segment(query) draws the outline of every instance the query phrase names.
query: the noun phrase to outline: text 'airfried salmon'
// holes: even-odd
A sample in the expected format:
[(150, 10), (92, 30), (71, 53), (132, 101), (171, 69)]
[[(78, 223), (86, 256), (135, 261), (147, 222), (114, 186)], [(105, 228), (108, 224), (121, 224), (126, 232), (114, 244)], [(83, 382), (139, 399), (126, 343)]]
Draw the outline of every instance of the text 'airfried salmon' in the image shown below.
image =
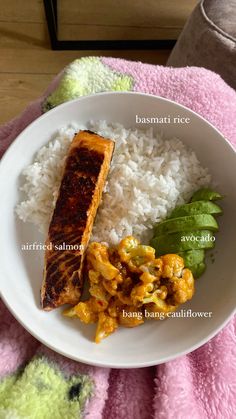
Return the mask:
[(95, 216), (100, 202), (103, 189), (109, 169), (114, 147), (114, 142), (89, 131), (80, 131), (74, 138), (68, 152), (61, 184), (54, 212), (52, 217), (46, 242), (47, 248), (45, 255), (44, 277), (41, 292), (41, 303), (44, 310), (50, 310), (67, 303), (72, 304), (76, 304), (79, 300), (83, 283), (82, 274), (84, 255), (91, 233)]

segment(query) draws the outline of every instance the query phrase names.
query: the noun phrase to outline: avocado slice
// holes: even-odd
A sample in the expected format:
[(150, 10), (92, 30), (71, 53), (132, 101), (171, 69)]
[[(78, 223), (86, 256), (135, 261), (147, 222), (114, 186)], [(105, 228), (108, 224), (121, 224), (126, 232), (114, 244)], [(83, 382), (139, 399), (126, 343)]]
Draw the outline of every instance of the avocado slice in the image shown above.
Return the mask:
[(175, 253), (184, 252), (189, 250), (193, 250), (206, 249), (213, 248), (215, 243), (215, 239), (212, 231), (208, 230), (197, 230), (193, 232), (188, 231), (184, 231), (171, 234), (166, 234), (153, 238), (150, 243), (153, 248), (155, 248), (157, 256), (163, 255), (169, 253)]
[(192, 267), (187, 267), (186, 265), (186, 267), (191, 270), (192, 273), (194, 278), (196, 279), (200, 277), (204, 272), (206, 268), (206, 264), (204, 262), (200, 262), (202, 263), (195, 265), (190, 266)]
[(196, 250), (191, 250), (184, 252), (179, 252), (179, 255), (184, 259), (185, 267), (189, 269), (190, 269), (193, 274), (194, 277), (197, 278), (203, 273), (206, 267), (204, 262), (205, 254), (204, 250), (203, 249), (199, 250), (194, 249)]
[(191, 199), (191, 203), (192, 202), (203, 200), (208, 200), (212, 201), (220, 199), (224, 198), (223, 197), (223, 196), (217, 192), (214, 191), (208, 188), (204, 188), (200, 189), (194, 193)]
[(189, 250), (184, 252), (180, 252), (178, 253), (184, 260), (186, 268), (187, 266), (190, 270), (191, 268), (191, 266), (197, 265), (202, 262), (203, 262), (205, 257), (205, 253), (203, 249), (198, 249), (200, 250), (194, 249), (196, 250)]
[(190, 269), (193, 275), (193, 276), (195, 279), (200, 277), (204, 272), (206, 268), (206, 264), (203, 262), (200, 263), (196, 265), (193, 265), (190, 267), (185, 266), (189, 269)]
[(197, 214), (199, 215), (194, 215), (175, 218), (167, 219), (167, 220), (157, 224), (154, 228), (154, 237), (166, 234), (174, 233), (182, 231), (191, 231), (203, 229), (203, 230), (207, 230), (218, 231), (218, 225), (215, 219), (212, 215), (208, 214)]
[(212, 214), (216, 215), (218, 214), (222, 214), (222, 210), (218, 205), (211, 201), (203, 200), (199, 201), (196, 201), (176, 207), (171, 213), (169, 217), (169, 218), (173, 218), (186, 216), (188, 215), (207, 214)]

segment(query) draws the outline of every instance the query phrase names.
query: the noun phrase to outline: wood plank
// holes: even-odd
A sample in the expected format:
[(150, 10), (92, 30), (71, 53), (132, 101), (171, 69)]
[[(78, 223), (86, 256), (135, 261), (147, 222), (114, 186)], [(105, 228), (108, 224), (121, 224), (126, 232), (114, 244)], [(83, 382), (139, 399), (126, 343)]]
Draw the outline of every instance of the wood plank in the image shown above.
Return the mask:
[(6, 48), (1, 50), (0, 73), (11, 73), (34, 74), (56, 74), (60, 71), (73, 60), (85, 56), (110, 56), (151, 63), (165, 65), (171, 50), (161, 50), (157, 51), (147, 50), (134, 50), (128, 51), (126, 50), (114, 51), (50, 51), (52, 50), (27, 49), (22, 53), (21, 49)]
[(59, 22), (63, 23), (90, 24), (94, 23), (104, 25), (134, 26), (139, 27), (159, 27), (172, 26), (183, 27), (186, 20), (198, 1), (196, 0), (183, 0), (179, 1), (173, 0), (117, 0), (113, 1), (109, 0), (61, 0), (58, 4), (58, 8)]
[[(94, 40), (111, 39), (173, 39), (177, 38), (181, 30), (180, 28), (145, 28), (123, 27), (116, 27), (92, 25), (93, 26), (79, 25), (71, 25), (65, 24), (60, 26), (59, 37), (60, 39), (69, 40), (74, 39), (83, 40), (96, 39)], [(34, 24), (30, 23), (16, 23), (2, 22), (0, 25), (1, 38), (0, 36), (0, 48), (12, 48), (10, 47), (25, 49), (39, 49), (50, 48), (50, 43), (47, 28), (44, 23), (38, 23)]]
[(85, 25), (81, 24), (79, 25), (75, 25), (61, 24), (59, 30), (59, 39), (68, 40), (113, 40), (134, 40), (157, 39), (177, 39), (182, 29), (183, 28), (165, 27), (145, 27), (123, 26), (95, 25)]
[[(58, 0), (58, 5), (60, 20), (61, 23), (89, 24), (105, 24), (127, 26), (148, 26), (146, 27), (173, 26), (182, 27), (186, 19), (196, 5), (198, 0), (183, 0), (179, 1), (173, 0), (141, 0), (106, 0)], [(17, 0), (1, 1), (1, 13), (0, 20), (3, 22), (20, 22), (43, 23), (45, 19), (43, 0), (27, 0), (21, 1)]]
[(0, 124), (4, 123), (16, 116), (23, 111), (25, 107), (29, 105), (30, 102), (34, 100), (42, 94), (49, 84), (53, 77), (52, 75), (42, 75), (34, 74), (30, 75), (18, 74), (7, 74), (7, 78), (5, 74), (0, 74), (0, 106), (1, 110), (0, 115)]
[(2, 59), (0, 61), (0, 73), (9, 73), (38, 74), (55, 74), (59, 72), (64, 67), (79, 56), (82, 56), (76, 51), (52, 51), (48, 49), (39, 50), (35, 49), (35, 50), (28, 49), (23, 52), (20, 48), (15, 50), (11, 48), (7, 49), (7, 48), (1, 51), (2, 55)]
[(9, 0), (5, 1), (1, 1), (1, 6), (0, 21), (5, 22), (22, 22), (41, 23), (45, 21), (45, 15), (44, 11), (43, 0), (26, 0), (22, 1), (16, 0)]
[(17, 22), (13, 23), (9, 22), (0, 22), (0, 31), (1, 35), (0, 40), (0, 49), (11, 48), (18, 49), (16, 48), (27, 49), (33, 49), (35, 48), (40, 49), (49, 47), (50, 43), (49, 38), (48, 31), (46, 23), (27, 23)]

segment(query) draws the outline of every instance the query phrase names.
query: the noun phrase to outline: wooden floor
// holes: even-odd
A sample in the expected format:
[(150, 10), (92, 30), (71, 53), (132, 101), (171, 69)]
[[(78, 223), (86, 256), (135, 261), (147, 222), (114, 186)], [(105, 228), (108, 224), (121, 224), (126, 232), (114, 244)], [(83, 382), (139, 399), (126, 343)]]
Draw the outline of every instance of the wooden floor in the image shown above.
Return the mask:
[[(170, 53), (170, 50), (102, 51), (51, 51), (44, 13), (43, 0), (27, 0), (23, 2), (16, 0), (0, 0), (0, 125), (19, 114), (25, 108), (27, 104), (42, 94), (55, 75), (65, 66), (73, 60), (82, 56), (95, 55), (106, 55), (157, 64), (165, 64)], [(122, 18), (120, 14), (120, 8), (109, 16), (105, 14), (107, 4), (109, 0), (99, 0), (104, 6), (100, 14), (91, 7), (86, 9), (75, 18), (73, 7), (78, 7), (78, 0), (66, 0), (60, 2), (62, 8), (60, 12), (61, 16), (61, 29), (64, 39), (77, 36), (86, 39), (97, 34), (97, 39), (107, 36), (111, 39), (121, 35), (125, 38), (150, 38), (155, 35), (163, 39), (177, 37), (181, 30), (187, 17), (198, 0), (182, 0), (181, 4), (175, 0), (151, 0), (147, 2), (152, 8), (158, 3), (158, 12), (154, 21), (152, 11), (144, 14), (143, 1), (124, 0), (124, 4), (139, 6), (136, 11), (135, 24), (130, 13), (126, 13)], [(94, 4), (91, 0), (87, 0), (87, 4)], [(68, 18), (64, 17), (69, 9)], [(121, 29), (120, 21), (124, 22)], [(95, 20), (96, 24), (90, 24)]]

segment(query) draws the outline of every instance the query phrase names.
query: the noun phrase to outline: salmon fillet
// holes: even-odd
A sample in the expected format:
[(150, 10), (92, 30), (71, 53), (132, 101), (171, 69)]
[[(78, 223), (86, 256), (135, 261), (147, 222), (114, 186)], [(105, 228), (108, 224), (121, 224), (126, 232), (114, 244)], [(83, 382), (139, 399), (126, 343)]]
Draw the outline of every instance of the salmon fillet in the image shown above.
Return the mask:
[(80, 131), (74, 138), (71, 144), (65, 164), (63, 175), (54, 212), (50, 223), (46, 245), (43, 282), (41, 290), (41, 304), (43, 309), (48, 311), (67, 303), (75, 305), (79, 300), (81, 295), (83, 283), (83, 266), (85, 251), (90, 238), (95, 216), (101, 199), (102, 193), (109, 169), (114, 147), (114, 142), (90, 131)]

